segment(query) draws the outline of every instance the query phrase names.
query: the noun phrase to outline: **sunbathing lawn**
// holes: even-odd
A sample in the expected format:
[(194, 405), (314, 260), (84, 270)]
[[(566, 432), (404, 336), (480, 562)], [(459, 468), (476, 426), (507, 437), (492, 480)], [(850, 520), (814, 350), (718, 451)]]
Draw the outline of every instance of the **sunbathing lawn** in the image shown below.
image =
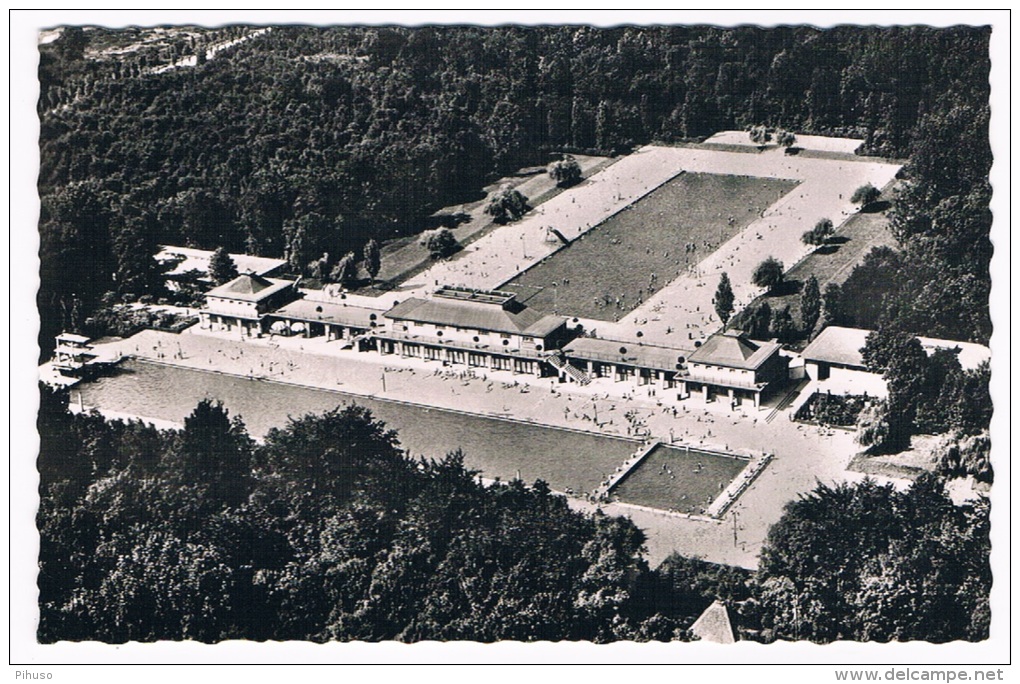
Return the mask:
[[(885, 212), (856, 214), (846, 221), (836, 232), (836, 243), (816, 250), (787, 272), (785, 279), (794, 285), (789, 292), (777, 295), (770, 295), (765, 299), (774, 312), (788, 305), (796, 324), (801, 324), (800, 311), (801, 293), (803, 286), (813, 274), (818, 281), (820, 291), (824, 292), (828, 283), (843, 284), (855, 268), (873, 248), (884, 246), (896, 247), (896, 243), (889, 229), (889, 219)], [(801, 341), (794, 348), (806, 346), (806, 341)]]
[(700, 515), (711, 503), (748, 464), (748, 460), (705, 451), (660, 445), (650, 454), (612, 490), (611, 495), (623, 502)]
[[(609, 321), (617, 321), (675, 278), (684, 270), (700, 261), (760, 216), (761, 212), (796, 187), (798, 182), (788, 180), (699, 173), (683, 173), (596, 227), (573, 243), (498, 288), (518, 292), (528, 304), (539, 310)], [(690, 252), (684, 248), (689, 243), (695, 246)]]

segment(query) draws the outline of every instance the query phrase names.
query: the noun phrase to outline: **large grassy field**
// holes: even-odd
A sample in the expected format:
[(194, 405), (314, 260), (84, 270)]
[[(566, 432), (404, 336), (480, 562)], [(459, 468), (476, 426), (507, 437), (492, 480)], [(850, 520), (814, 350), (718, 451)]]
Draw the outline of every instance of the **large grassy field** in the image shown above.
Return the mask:
[(619, 320), (688, 268), (698, 263), (754, 220), (768, 207), (797, 186), (796, 181), (699, 173), (683, 173), (573, 242), (499, 288), (519, 292), (524, 300), (539, 310), (609, 321)]

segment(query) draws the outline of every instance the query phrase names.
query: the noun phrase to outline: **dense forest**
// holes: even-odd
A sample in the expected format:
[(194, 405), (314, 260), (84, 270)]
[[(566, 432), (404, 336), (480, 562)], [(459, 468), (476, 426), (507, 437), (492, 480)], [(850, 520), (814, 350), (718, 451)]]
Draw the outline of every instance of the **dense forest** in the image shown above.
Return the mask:
[[(278, 27), (205, 58), (207, 47), (253, 34), (253, 27), (166, 30), (159, 41), (145, 41), (146, 31), (64, 28), (58, 39), (40, 46), (41, 237), (42, 283), (39, 295), (43, 341), (60, 327), (79, 327), (108, 291), (125, 298), (158, 293), (160, 279), (148, 257), (160, 242), (288, 257), (297, 273), (325, 254), (361, 253), (364, 244), (422, 230), (424, 218), (441, 207), (476, 197), (486, 181), (564, 151), (622, 153), (644, 143), (696, 141), (717, 131), (763, 124), (809, 133), (864, 137), (863, 153), (910, 159), (905, 193), (896, 199), (896, 235), (902, 249), (884, 263), (878, 280), (861, 277), (848, 284), (844, 307), (831, 318), (868, 327), (881, 319), (907, 331), (982, 341), (989, 337), (988, 145), (989, 29), (978, 27), (779, 27), (770, 29), (694, 27)], [(868, 318), (852, 310), (862, 290), (882, 286), (876, 315)], [(191, 54), (196, 66), (164, 69)]]
[(823, 487), (792, 503), (770, 532), (757, 573), (673, 555), (653, 570), (643, 558), (644, 534), (627, 519), (573, 511), (540, 480), (529, 487), (519, 481), (483, 486), (455, 452), (439, 460), (411, 458), (401, 450), (396, 435), (360, 406), (292, 419), (256, 445), (241, 421), (213, 402), (200, 402), (179, 431), (160, 431), (141, 423), (108, 422), (96, 414), (69, 414), (66, 394), (41, 390), (39, 640), (153, 641), (158, 640), (475, 640), (688, 640), (693, 621), (715, 599), (726, 606), (742, 639), (978, 641), (988, 637), (990, 573), (987, 501), (956, 506), (945, 496), (943, 480), (927, 475), (903, 493), (872, 483)]

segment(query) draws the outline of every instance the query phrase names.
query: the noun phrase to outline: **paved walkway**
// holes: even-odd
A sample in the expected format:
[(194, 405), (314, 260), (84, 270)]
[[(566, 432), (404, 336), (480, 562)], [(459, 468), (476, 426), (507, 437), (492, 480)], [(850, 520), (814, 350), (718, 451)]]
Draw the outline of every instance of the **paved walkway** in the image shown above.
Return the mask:
[[(400, 247), (393, 249), (388, 246), (383, 247), (380, 272), (376, 279), (378, 283), (398, 283), (391, 291), (396, 292), (415, 289), (420, 278), (413, 275), (415, 270), (424, 271), (433, 263), (426, 248), (418, 244), (417, 237), (408, 237)], [(485, 212), (489, 200), (487, 196), (477, 201), (443, 208), (444, 213), (452, 214), (463, 213), (470, 218), (452, 230), (460, 244), (468, 245), (482, 238), (487, 233), (500, 229)], [(509, 185), (524, 195), (532, 206), (539, 206), (562, 192), (548, 174), (543, 172), (524, 178), (513, 176), (505, 177), (485, 188), (486, 193), (491, 194), (504, 185)], [(592, 175), (617, 161), (612, 158), (583, 155), (576, 155), (576, 159), (584, 176)], [(366, 295), (373, 298), (384, 293), (368, 288), (361, 291)]]
[[(864, 143), (864, 139), (836, 138), (824, 136), (802, 135), (797, 135), (793, 146), (807, 150), (853, 154)], [(704, 142), (710, 143), (738, 145), (756, 148), (760, 146), (751, 140), (749, 132), (732, 130), (718, 132)]]

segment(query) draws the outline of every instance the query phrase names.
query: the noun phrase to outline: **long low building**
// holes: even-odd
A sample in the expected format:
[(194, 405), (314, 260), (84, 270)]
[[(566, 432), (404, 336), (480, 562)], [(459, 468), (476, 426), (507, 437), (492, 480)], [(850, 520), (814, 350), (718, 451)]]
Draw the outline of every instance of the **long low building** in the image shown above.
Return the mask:
[[(179, 289), (179, 284), (186, 283), (208, 286), (214, 284), (208, 272), (214, 251), (166, 245), (154, 256), (155, 261), (169, 268), (165, 275), (169, 289)], [(244, 254), (228, 254), (239, 273), (249, 273), (264, 277), (270, 277), (282, 272), (287, 265), (287, 260)]]
[[(872, 330), (833, 326), (828, 326), (802, 351), (807, 375), (813, 380), (822, 381), (830, 379), (841, 381), (857, 382), (880, 375), (868, 371), (863, 359), (862, 351)], [(922, 347), (930, 355), (942, 349), (955, 351), (962, 368), (966, 370), (975, 369), (982, 363), (990, 360), (990, 349), (979, 344), (924, 337), (917, 337)]]
[(382, 324), (383, 312), (379, 310), (333, 302), (318, 301), (305, 298), (289, 302), (267, 316), (269, 324), (269, 332), (287, 334), (297, 334), (306, 337), (326, 336), (327, 341), (341, 341), (352, 347), (357, 342), (360, 351), (373, 346), (373, 339), (369, 333)]
[(373, 331), (379, 353), (416, 357), (450, 363), (530, 374), (541, 377), (556, 371), (548, 360), (550, 351), (557, 349), (568, 339), (565, 318), (542, 314), (518, 302), (514, 293), (441, 287), (428, 298), (411, 298), (399, 303), (384, 314), (386, 325)]
[(564, 346), (563, 351), (567, 363), (586, 373), (589, 378), (607, 377), (619, 381), (630, 381), (638, 385), (657, 385), (665, 389), (675, 388), (678, 376), (682, 373), (686, 359), (682, 350), (643, 344), (584, 337), (580, 337)]

